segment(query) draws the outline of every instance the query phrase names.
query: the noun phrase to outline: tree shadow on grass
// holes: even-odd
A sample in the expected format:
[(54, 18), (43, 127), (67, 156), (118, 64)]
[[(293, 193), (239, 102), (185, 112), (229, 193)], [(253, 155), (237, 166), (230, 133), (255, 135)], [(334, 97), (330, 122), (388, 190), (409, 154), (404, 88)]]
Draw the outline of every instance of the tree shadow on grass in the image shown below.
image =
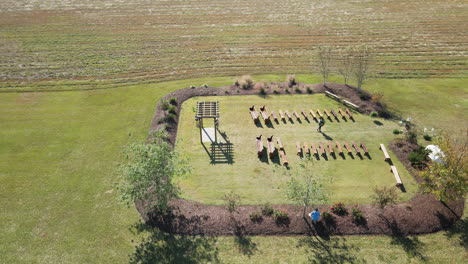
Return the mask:
[(331, 237), (328, 239), (323, 239), (319, 237), (313, 236), (315, 237), (308, 237), (300, 239), (297, 246), (305, 248), (308, 256), (309, 256), (308, 261), (311, 263), (340, 263), (366, 263), (365, 259), (360, 259), (358, 256), (359, 248), (353, 245), (350, 245), (344, 237)]
[(419, 240), (418, 236), (407, 236), (399, 227), (395, 219), (391, 221), (384, 216), (380, 215), (381, 219), (383, 219), (387, 225), (387, 226), (391, 231), (391, 237), (392, 239), (391, 244), (401, 246), (406, 253), (409, 258), (413, 258), (415, 257), (424, 262), (426, 262), (430, 259), (425, 255), (424, 249), (425, 243)]
[(257, 244), (253, 242), (251, 238), (247, 237), (245, 234), (245, 227), (235, 219), (231, 217), (231, 222), (234, 228), (234, 242), (238, 249), (240, 253), (249, 257), (253, 255), (258, 251)]
[(451, 228), (446, 231), (445, 236), (446, 236), (450, 239), (454, 238), (458, 240), (457, 242), (466, 249), (468, 249), (468, 218), (463, 218), (465, 219), (461, 219), (454, 224)]
[(214, 237), (179, 235), (175, 235), (161, 231), (157, 228), (149, 226), (140, 222), (131, 227), (131, 231), (137, 234), (147, 234), (141, 242), (135, 246), (134, 252), (129, 255), (129, 263), (169, 263), (185, 263), (206, 263), (210, 262), (215, 263), (219, 263), (218, 252), (218, 248), (215, 246), (217, 239)]

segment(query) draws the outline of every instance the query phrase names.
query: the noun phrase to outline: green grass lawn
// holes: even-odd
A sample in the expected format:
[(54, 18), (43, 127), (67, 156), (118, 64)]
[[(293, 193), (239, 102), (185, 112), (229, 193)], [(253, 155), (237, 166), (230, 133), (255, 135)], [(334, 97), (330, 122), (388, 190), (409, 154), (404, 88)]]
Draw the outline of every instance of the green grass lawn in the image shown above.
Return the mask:
[[(114, 184), (117, 180), (116, 168), (121, 158), (121, 148), (127, 144), (145, 139), (156, 102), (163, 94), (180, 88), (206, 83), (212, 86), (219, 86), (232, 83), (233, 77), (194, 79), (97, 91), (52, 92), (38, 93), (0, 93), (0, 263), (128, 263), (128, 257), (140, 243), (142, 236), (134, 234), (128, 228), (140, 219), (134, 208), (127, 208), (120, 203)], [(261, 262), (282, 263), (303, 262), (310, 254), (305, 252), (303, 248), (296, 248), (298, 237), (251, 237), (257, 248), (250, 257), (239, 252), (233, 237), (219, 238), (213, 245), (219, 252), (219, 257), (223, 263), (256, 263)], [(409, 262), (403, 246), (392, 243), (392, 239), (384, 236), (370, 237), (346, 237), (347, 242), (359, 247), (360, 251), (352, 253), (361, 259), (369, 259), (368, 263), (402, 263)], [(458, 238), (446, 239), (446, 231), (437, 234), (416, 237), (424, 243), (423, 248), (433, 263), (459, 263), (466, 257), (466, 251), (459, 244)], [(421, 104), (422, 109), (415, 114), (414, 118), (423, 118), (422, 113), (439, 112), (438, 118), (451, 113), (446, 107)], [(429, 82), (422, 80), (410, 80), (416, 85), (407, 87), (409, 95)], [(389, 89), (403, 80), (380, 80), (383, 91), (390, 82)], [(166, 249), (168, 254), (180, 254), (185, 244), (179, 242), (178, 247)], [(283, 80), (284, 76), (268, 75), (253, 78)], [(459, 79), (453, 86), (464, 90), (464, 79)], [(401, 102), (393, 102), (388, 95), (388, 101), (406, 111)], [(436, 89), (429, 89), (434, 97), (444, 93)], [(463, 118), (451, 123), (455, 125), (467, 119)], [(220, 120), (223, 130), (227, 122)], [(318, 79), (305, 75), (304, 79)], [(333, 129), (328, 121), (326, 129)], [(235, 156), (236, 164), (242, 157)], [(393, 177), (385, 172), (390, 182)], [(266, 99), (253, 97), (261, 102)], [(293, 155), (289, 155), (293, 167)], [(414, 245), (410, 240), (405, 245)], [(247, 117), (249, 127), (251, 120)], [(376, 149), (375, 156), (380, 155)]]
[[(322, 94), (314, 95), (279, 95), (263, 97), (259, 96), (210, 97), (192, 98), (183, 104), (177, 140), (177, 150), (189, 158), (193, 170), (189, 177), (181, 181), (183, 197), (205, 203), (214, 204), (222, 204), (224, 195), (232, 190), (241, 196), (244, 204), (259, 204), (267, 202), (278, 204), (292, 203), (286, 197), (286, 184), (290, 177), (289, 172), (294, 174), (302, 160), (296, 153), (296, 142), (306, 142), (310, 146), (313, 141), (317, 148), (320, 141), (326, 146), (327, 142), (352, 142), (363, 143), (369, 148), (370, 158), (365, 156), (361, 160), (355, 153), (353, 158), (345, 154), (345, 159), (338, 155), (334, 158), (328, 154), (326, 161), (322, 156), (319, 161), (314, 157), (304, 159), (309, 163), (308, 169), (324, 179), (325, 186), (330, 193), (331, 202), (360, 203), (369, 203), (373, 188), (377, 186), (391, 186), (395, 184), (395, 179), (379, 148), (380, 143), (388, 144), (395, 137), (392, 131), (400, 128), (397, 123), (354, 113), (355, 122), (349, 120), (327, 121), (323, 129), (323, 134), (316, 132), (317, 124), (313, 119), (306, 121), (305, 119), (275, 123), (271, 126), (266, 126), (262, 119), (261, 126), (256, 126), (250, 116), (248, 109), (251, 105), (266, 106), (275, 112), (288, 110), (292, 114), (293, 110), (310, 109), (336, 109), (343, 106)], [(226, 140), (220, 136), (222, 141), (229, 140), (233, 145), (232, 162), (223, 163), (224, 159), (212, 161), (211, 143), (200, 143), (199, 130), (194, 119), (194, 109), (197, 101), (220, 101), (220, 123), (219, 130), (226, 135)], [(257, 158), (257, 152), (255, 146), (255, 136), (263, 135), (264, 145), (268, 136), (280, 137), (289, 161), (290, 167), (281, 166), (278, 159)], [(396, 158), (391, 154), (407, 191), (400, 196), (404, 201), (416, 193), (417, 185), (413, 178)], [(206, 127), (214, 126), (205, 122)]]

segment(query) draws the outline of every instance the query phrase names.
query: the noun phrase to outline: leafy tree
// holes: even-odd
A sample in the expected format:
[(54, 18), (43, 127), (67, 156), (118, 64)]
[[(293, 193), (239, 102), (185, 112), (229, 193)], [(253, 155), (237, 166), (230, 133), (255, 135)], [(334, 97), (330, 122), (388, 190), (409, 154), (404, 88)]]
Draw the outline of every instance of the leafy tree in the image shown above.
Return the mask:
[(178, 155), (166, 140), (167, 136), (165, 132), (161, 130), (152, 134), (147, 144), (138, 143), (130, 145), (125, 150), (125, 152), (128, 162), (120, 167), (121, 171), (121, 179), (119, 187), (122, 194), (122, 198), (128, 204), (140, 200), (148, 201), (148, 206), (159, 211), (164, 211), (168, 209), (168, 202), (173, 198), (177, 197), (180, 192), (175, 180), (189, 172), (189, 168), (184, 161), (180, 159)]
[(353, 49), (349, 48), (344, 51), (342, 51), (340, 55), (340, 59), (338, 68), (338, 72), (341, 74), (344, 79), (344, 83), (347, 85), (349, 80), (351, 77), (353, 73), (354, 67), (354, 58)]
[(324, 86), (326, 86), (326, 82), (331, 72), (331, 68), (330, 64), (332, 59), (332, 47), (326, 46), (319, 46), (318, 49), (317, 56), (318, 54), (319, 64), (319, 70), (323, 78), (323, 82)]
[(355, 48), (353, 51), (353, 74), (357, 84), (357, 88), (360, 89), (367, 79), (368, 79), (369, 67), (371, 59), (371, 54), (369, 48), (366, 46), (362, 46)]
[(299, 204), (303, 206), (303, 217), (307, 216), (306, 215), (306, 209), (309, 205), (314, 204), (321, 204), (325, 203), (328, 199), (328, 195), (324, 188), (322, 183), (321, 178), (315, 175), (313, 170), (307, 170), (305, 164), (301, 164), (297, 171), (296, 175), (292, 176), (292, 177), (288, 183), (287, 194), (288, 198)]
[(226, 208), (230, 214), (236, 212), (237, 208), (240, 203), (240, 196), (233, 191), (232, 191), (229, 193), (224, 195), (223, 199), (226, 203)]
[(442, 163), (431, 162), (421, 176), (425, 181), (422, 185), (424, 193), (432, 193), (440, 200), (446, 202), (455, 199), (461, 198), (468, 194), (468, 187), (467, 166), (468, 154), (467, 150), (468, 144), (468, 131), (464, 131), (463, 135), (452, 139), (445, 135), (437, 139), (436, 143), (443, 152)]

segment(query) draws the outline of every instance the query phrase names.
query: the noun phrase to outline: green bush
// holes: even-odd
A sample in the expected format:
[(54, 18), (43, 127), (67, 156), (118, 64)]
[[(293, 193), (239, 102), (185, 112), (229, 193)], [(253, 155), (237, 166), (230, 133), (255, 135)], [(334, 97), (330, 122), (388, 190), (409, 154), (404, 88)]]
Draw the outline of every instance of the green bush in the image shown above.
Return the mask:
[(406, 139), (411, 143), (412, 143), (416, 144), (417, 142), (417, 133), (412, 129), (411, 129), (406, 132)]
[(402, 131), (398, 129), (394, 129), (393, 132), (393, 134), (397, 135), (402, 133)]
[(345, 204), (340, 202), (341, 203), (335, 203), (333, 207), (331, 207), (331, 210), (334, 214), (342, 216), (348, 214), (347, 210), (345, 206)]
[(362, 92), (361, 93), (360, 91), (359, 96), (361, 100), (366, 101), (372, 98), (371, 97), (369, 94)]
[(409, 160), (413, 166), (421, 166), (427, 159), (427, 155), (428, 155), (430, 151), (427, 150), (423, 147), (419, 147), (418, 149), (410, 153), (408, 157)]
[(302, 93), (302, 90), (298, 87), (296, 87), (295, 90), (296, 93)]
[(261, 87), (259, 92), (261, 95), (265, 95), (266, 93), (265, 88), (263, 87)]
[(334, 221), (334, 217), (330, 212), (325, 210), (326, 211), (323, 211), (321, 215), (323, 220), (327, 223), (333, 222)]
[(432, 139), (432, 137), (430, 135), (426, 134), (422, 137), (427, 141), (431, 141)]
[(168, 101), (169, 100), (162, 100), (161, 105), (162, 109), (164, 110), (168, 110), (168, 109), (170, 105)]
[(278, 223), (285, 222), (289, 220), (289, 216), (288, 216), (287, 212), (278, 210), (274, 210), (273, 215), (274, 220)]
[(235, 82), (236, 86), (238, 86), (246, 90), (254, 88), (253, 87), (254, 83), (251, 77), (247, 75), (243, 76), (238, 80)]
[(231, 213), (236, 212), (238, 206), (240, 202), (240, 197), (239, 195), (234, 193), (234, 191), (232, 191), (229, 193), (224, 195), (223, 199), (226, 203), (226, 208), (230, 214)]
[(307, 92), (308, 94), (312, 94), (313, 92), (313, 90), (309, 87), (307, 87)]
[(170, 104), (175, 106), (176, 104), (177, 106), (177, 99), (174, 97), (173, 97), (169, 99), (169, 102)]
[(362, 212), (358, 206), (359, 205), (354, 205), (352, 208), (352, 212), (353, 220), (357, 223), (361, 223), (365, 221), (364, 214), (363, 216)]
[(261, 206), (261, 213), (266, 216), (271, 216), (274, 212), (274, 210), (269, 203), (267, 203)]
[(370, 114), (371, 117), (378, 117), (378, 113), (374, 111), (373, 110)]
[(289, 87), (294, 87), (292, 86), (296, 85), (296, 79), (295, 75), (287, 75), (286, 81)]
[(172, 105), (169, 105), (168, 109), (167, 107), (167, 111), (171, 114), (177, 115), (175, 114), (177, 114), (177, 110), (176, 106)]
[(263, 219), (261, 214), (257, 212), (253, 212), (255, 213), (251, 213), (249, 216), (251, 221), (254, 222), (261, 222), (262, 220)]

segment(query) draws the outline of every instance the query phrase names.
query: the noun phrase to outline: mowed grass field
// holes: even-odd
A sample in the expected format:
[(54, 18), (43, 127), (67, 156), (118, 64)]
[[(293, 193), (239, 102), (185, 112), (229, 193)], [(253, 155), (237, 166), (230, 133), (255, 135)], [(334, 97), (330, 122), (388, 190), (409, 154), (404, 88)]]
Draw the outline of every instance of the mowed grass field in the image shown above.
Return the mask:
[[(0, 234), (0, 263), (128, 263), (128, 255), (133, 253), (146, 234), (135, 235), (129, 227), (138, 221), (139, 217), (134, 208), (127, 208), (120, 203), (114, 184), (117, 180), (116, 167), (122, 159), (120, 150), (128, 143), (145, 140), (156, 102), (163, 94), (180, 88), (207, 83), (212, 86), (220, 86), (232, 83), (233, 77), (195, 79), (99, 91), (51, 92), (39, 93), (0, 93)], [(459, 263), (468, 256), (458, 236), (451, 237), (449, 231), (436, 234), (397, 240), (387, 237), (349, 237), (331, 252), (346, 256), (351, 254), (369, 262), (394, 263), (420, 262), (415, 254), (420, 252), (433, 263)], [(255, 247), (251, 247), (252, 254), (242, 250), (234, 237), (223, 237), (209, 243), (208, 249), (212, 249), (223, 263), (305, 263), (308, 257), (319, 256), (321, 252), (307, 252), (297, 244), (302, 237), (248, 237)], [(457, 89), (466, 92), (465, 79), (445, 80), (453, 89), (433, 87), (426, 80), (375, 80), (372, 85), (384, 91), (393, 92), (393, 87), (408, 87), (400, 91), (410, 94), (418, 92), (419, 87), (429, 87), (422, 97), (408, 97), (409, 102), (393, 101), (389, 95), (386, 100), (404, 113), (412, 98), (417, 102), (434, 98), (447, 99), (439, 105), (421, 104), (422, 109), (412, 117), (420, 119), (432, 116), (436, 122), (451, 114), (450, 102), (460, 100), (453, 92)], [(162, 255), (182, 254), (190, 243), (186, 244), (172, 240), (174, 246), (167, 248), (164, 242), (155, 244)], [(453, 121), (449, 119), (444, 123), (454, 127), (466, 121), (466, 99), (462, 99), (459, 115), (465, 118)], [(253, 77), (257, 80), (284, 80), (285, 76), (268, 75)], [(358, 247), (359, 251), (340, 253), (344, 245)], [(318, 76), (301, 76), (299, 81), (318, 80)], [(198, 254), (188, 256), (196, 259)], [(260, 97), (253, 99), (263, 101)]]
[[(190, 99), (183, 104), (177, 140), (176, 150), (188, 158), (193, 169), (191, 174), (180, 183), (185, 198), (211, 204), (224, 204), (223, 196), (232, 191), (240, 195), (243, 203), (250, 204), (262, 204), (268, 202), (275, 204), (287, 204), (292, 202), (286, 198), (287, 181), (297, 173), (301, 163), (309, 163), (307, 170), (312, 170), (315, 175), (322, 178), (327, 190), (330, 194), (330, 202), (361, 203), (369, 203), (374, 187), (391, 186), (396, 182), (379, 148), (379, 143), (387, 144), (396, 137), (391, 132), (395, 129), (401, 129), (397, 123), (354, 113), (355, 122), (349, 120), (331, 121), (327, 119), (322, 134), (316, 131), (318, 124), (309, 116), (308, 121), (301, 116), (299, 122), (293, 115), (293, 120), (266, 125), (262, 119), (260, 126), (254, 124), (248, 110), (249, 106), (256, 105), (258, 112), (260, 106), (266, 105), (269, 110), (273, 110), (278, 115), (278, 110), (288, 110), (291, 115), (295, 109), (300, 114), (300, 110), (321, 109), (322, 114), (324, 109), (337, 111), (344, 106), (322, 94), (305, 95), (239, 96), (198, 97)], [(219, 139), (223, 142), (232, 142), (232, 149), (217, 150), (218, 159), (210, 159), (214, 154), (210, 143), (200, 143), (199, 129), (194, 118), (197, 101), (219, 101), (220, 111)], [(280, 138), (284, 146), (290, 166), (281, 166), (278, 158), (268, 159), (266, 150), (263, 158), (258, 158), (254, 139), (259, 135), (263, 135), (262, 139), (266, 148), (266, 137), (273, 135), (276, 147), (276, 137)], [(327, 148), (327, 155), (318, 159), (305, 155), (302, 159), (297, 155), (296, 142), (300, 142), (302, 147), (305, 141), (309, 147), (313, 142), (318, 149), (320, 142), (327, 146), (328, 142), (332, 142), (336, 157), (331, 156)], [(401, 199), (405, 200), (414, 195), (417, 189), (415, 181), (397, 159), (391, 154), (407, 191), (401, 194)], [(353, 151), (353, 155), (339, 156), (335, 141), (339, 141), (346, 154), (343, 142), (355, 142), (359, 145), (362, 141), (367, 147), (370, 154), (361, 158)], [(205, 122), (205, 127), (213, 127), (213, 123)]]
[[(0, 88), (29, 90), (38, 89), (92, 89), (98, 86), (108, 88), (136, 83), (195, 78), (206, 76), (229, 76), (247, 74), (290, 73), (310, 73), (317, 63), (314, 48), (321, 45), (336, 46), (336, 50), (363, 44), (370, 46), (375, 57), (372, 76), (390, 78), (459, 77), (467, 73), (467, 3), (462, 0), (445, 1), (441, 0), (352, 1), (330, 0), (319, 1), (299, 0), (263, 0), (259, 1), (239, 0), (228, 1), (208, 0), (182, 1), (110, 0), (26, 1), (2, 0), (0, 6)], [(73, 80), (71, 84), (62, 81)]]

